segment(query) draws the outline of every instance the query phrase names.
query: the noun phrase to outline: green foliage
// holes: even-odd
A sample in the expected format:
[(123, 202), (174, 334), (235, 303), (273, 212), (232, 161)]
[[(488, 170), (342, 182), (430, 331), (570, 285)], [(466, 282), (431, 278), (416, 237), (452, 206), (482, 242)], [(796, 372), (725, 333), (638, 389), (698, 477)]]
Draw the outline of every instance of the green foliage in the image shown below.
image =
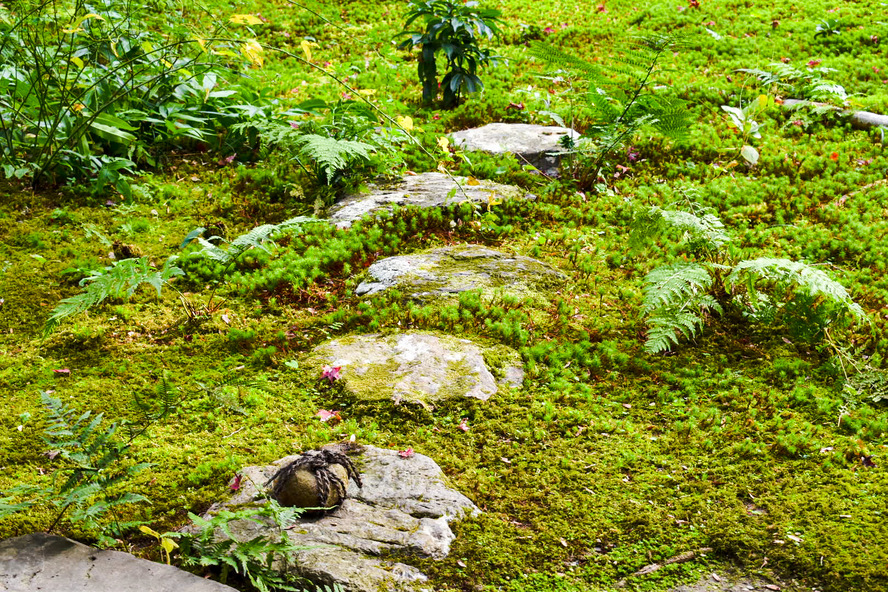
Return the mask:
[(158, 298), (161, 294), (162, 286), (168, 283), (173, 277), (185, 275), (183, 271), (173, 263), (179, 258), (174, 256), (167, 259), (160, 271), (152, 268), (147, 257), (127, 259), (116, 262), (101, 271), (96, 272), (80, 281), (80, 287), (86, 286), (82, 293), (62, 300), (53, 311), (45, 326), (45, 333), (49, 334), (66, 318), (85, 312), (110, 297), (122, 297), (131, 298), (140, 285), (148, 284), (155, 288)]
[(427, 0), (423, 2), (412, 0), (408, 7), (405, 29), (421, 18), (426, 28), (416, 31), (404, 31), (400, 35), (409, 37), (398, 46), (402, 49), (419, 46), (421, 51), (418, 67), (418, 75), (423, 88), (423, 101), (430, 104), (438, 95), (437, 53), (443, 51), (446, 58), (446, 72), (441, 82), (444, 108), (455, 107), (464, 93), (473, 93), (483, 89), (483, 84), (477, 73), (478, 69), (496, 62), (497, 58), (491, 55), (489, 49), (480, 49), (479, 42), (484, 36), (489, 40), (500, 33), (500, 10), (479, 7), (476, 1), (461, 2), (450, 0)]
[[(131, 2), (123, 6), (109, 0), (92, 3), (78, 0), (63, 9), (53, 1), (37, 0), (17, 3), (7, 20), (0, 20), (0, 163), (7, 178), (31, 177), (33, 184), (95, 177), (95, 192), (112, 185), (129, 200), (132, 194), (122, 171), (133, 172), (135, 165), (156, 165), (154, 147), (162, 143), (216, 142), (218, 128), (239, 120), (243, 112), (236, 103), (252, 99), (238, 86), (227, 85), (228, 64), (249, 62), (248, 56), (241, 57), (237, 42), (199, 43), (192, 25), (172, 10), (160, 31), (144, 30), (147, 8)], [(204, 38), (219, 39), (224, 31), (203, 31)]]
[[(47, 531), (53, 531), (63, 518), (72, 524), (78, 524), (100, 533), (103, 539), (107, 539), (104, 533), (110, 529), (116, 534), (135, 524), (121, 522), (116, 519), (116, 511), (119, 506), (149, 501), (143, 495), (133, 492), (130, 483), (134, 477), (147, 468), (148, 464), (131, 464), (127, 454), (134, 438), (144, 433), (147, 425), (124, 442), (117, 438), (118, 422), (103, 428), (103, 414), (93, 415), (91, 410), (79, 415), (71, 406), (41, 390), (41, 400), (47, 414), (48, 424), (44, 431), (43, 440), (48, 449), (47, 456), (58, 464), (53, 470), (50, 483), (42, 486), (17, 486), (6, 492), (10, 497), (0, 498), (0, 518), (38, 506), (50, 504), (59, 510)], [(110, 523), (102, 519), (108, 511), (114, 515), (115, 520)]]
[[(834, 82), (825, 79), (823, 75), (835, 71), (835, 69), (824, 67), (811, 67), (801, 70), (785, 63), (777, 62), (769, 64), (768, 70), (742, 68), (738, 70), (756, 77), (761, 84), (785, 96), (806, 101), (844, 105), (848, 104), (849, 97), (844, 87)], [(833, 110), (829, 107), (815, 106), (815, 112)]]
[(643, 309), (648, 318), (649, 326), (645, 348), (650, 354), (668, 350), (679, 341), (676, 333), (680, 333), (687, 339), (693, 338), (704, 323), (704, 313), (711, 310), (721, 314), (723, 311), (722, 307), (710, 293), (714, 279), (705, 266), (695, 263), (677, 263), (653, 269), (645, 278)]
[(767, 324), (783, 321), (791, 335), (809, 342), (823, 340), (829, 327), (844, 328), (867, 319), (863, 309), (853, 301), (845, 288), (822, 271), (804, 263), (785, 259), (761, 258), (728, 264), (731, 240), (719, 218), (692, 201), (692, 212), (651, 208), (637, 215), (629, 245), (635, 249), (646, 240), (670, 229), (682, 232), (682, 245), (699, 261), (668, 264), (654, 269), (645, 278), (643, 309), (648, 318), (649, 328), (645, 349), (651, 353), (666, 351), (679, 342), (679, 334), (691, 339), (703, 325), (705, 313), (713, 311), (721, 315), (729, 305), (751, 321)]
[[(290, 541), (286, 529), (294, 523), (303, 509), (282, 507), (274, 499), (262, 504), (233, 511), (225, 509), (204, 519), (190, 512), (189, 517), (193, 523), (192, 532), (182, 533), (169, 533), (180, 539), (180, 550), (185, 566), (217, 567), (221, 569), (220, 580), (225, 583), (230, 572), (234, 572), (245, 578), (260, 592), (269, 592), (275, 590), (298, 591), (303, 590), (285, 572), (279, 562), (286, 564), (288, 557), (303, 548)], [(273, 527), (269, 535), (257, 535), (247, 540), (238, 540), (231, 527), (237, 522), (244, 523), (252, 522), (263, 528)]]
[(225, 242), (223, 238), (217, 236), (206, 239), (200, 236), (207, 229), (200, 227), (194, 230), (188, 235), (179, 248), (184, 248), (195, 239), (202, 246), (202, 250), (195, 252), (196, 256), (210, 259), (226, 265), (236, 262), (238, 258), (251, 249), (257, 249), (266, 253), (271, 253), (271, 248), (276, 247), (272, 237), (285, 232), (301, 232), (304, 225), (311, 222), (318, 222), (318, 220), (308, 217), (294, 217), (277, 224), (263, 224), (236, 238), (230, 242), (228, 249), (223, 249), (210, 241), (215, 240)]
[(566, 147), (580, 157), (573, 172), (583, 187), (595, 187), (603, 169), (613, 167), (608, 159), (629, 142), (644, 126), (654, 128), (668, 138), (679, 140), (686, 138), (690, 124), (690, 112), (685, 101), (653, 91), (654, 75), (660, 68), (664, 57), (678, 48), (677, 42), (668, 36), (652, 36), (641, 38), (615, 59), (613, 65), (601, 66), (563, 51), (547, 43), (536, 42), (531, 45), (529, 53), (549, 66), (567, 72), (585, 100), (585, 114), (584, 119), (570, 124), (587, 128), (579, 139), (568, 139)]

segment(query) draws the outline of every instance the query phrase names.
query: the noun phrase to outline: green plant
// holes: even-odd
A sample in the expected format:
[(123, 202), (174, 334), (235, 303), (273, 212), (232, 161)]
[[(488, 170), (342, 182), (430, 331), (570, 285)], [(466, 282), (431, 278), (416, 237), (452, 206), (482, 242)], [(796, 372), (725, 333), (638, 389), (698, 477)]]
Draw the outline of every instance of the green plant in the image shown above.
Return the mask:
[(616, 65), (604, 66), (576, 57), (541, 41), (531, 44), (529, 54), (566, 73), (585, 99), (583, 120), (576, 123), (586, 126), (586, 130), (578, 140), (565, 135), (565, 148), (580, 157), (572, 172), (583, 186), (591, 187), (597, 185), (602, 171), (612, 165), (608, 160), (628, 142), (644, 127), (650, 127), (673, 139), (684, 139), (690, 124), (690, 112), (685, 101), (653, 91), (654, 75), (660, 68), (664, 57), (679, 47), (674, 39), (664, 36), (642, 37), (615, 59)]
[(481, 7), (474, 1), (463, 2), (451, 0), (429, 0), (422, 2), (413, 0), (408, 7), (405, 29), (421, 18), (424, 22), (425, 30), (401, 32), (401, 36), (409, 36), (398, 47), (402, 49), (420, 46), (421, 52), (418, 64), (418, 76), (423, 88), (423, 102), (430, 103), (438, 96), (438, 76), (436, 53), (443, 51), (446, 58), (446, 72), (441, 82), (444, 108), (450, 108), (456, 106), (464, 92), (473, 93), (484, 88), (477, 72), (479, 68), (496, 63), (498, 57), (490, 55), (490, 50), (479, 48), (479, 41), (483, 36), (490, 40), (499, 33), (500, 11)]
[[(299, 591), (297, 584), (280, 566), (280, 562), (286, 563), (288, 557), (301, 549), (288, 538), (287, 528), (292, 525), (302, 512), (302, 508), (284, 508), (274, 500), (270, 499), (263, 504), (233, 511), (223, 510), (206, 518), (188, 513), (194, 525), (191, 532), (169, 533), (180, 539), (180, 553), (186, 566), (220, 567), (220, 582), (225, 583), (230, 572), (234, 572), (245, 578), (260, 592), (275, 590)], [(251, 522), (266, 530), (271, 525), (270, 534), (259, 534), (246, 540), (247, 535), (238, 536), (231, 530), (247, 531)]]
[(30, 177), (33, 185), (71, 179), (95, 178), (95, 193), (110, 184), (130, 200), (132, 195), (123, 171), (131, 172), (137, 164), (156, 165), (153, 149), (157, 144), (217, 140), (216, 128), (233, 123), (244, 115), (238, 104), (256, 99), (237, 86), (227, 85), (228, 65), (256, 63), (256, 50), (249, 41), (221, 40), (225, 25), (202, 33), (210, 42), (201, 41), (193, 26), (174, 10), (156, 31), (143, 29), (147, 7), (135, 2), (123, 5), (107, 0), (94, 3), (78, 0), (65, 7), (48, 0), (18, 2), (0, 23), (0, 164), (7, 178)]
[(653, 208), (637, 214), (630, 242), (633, 248), (656, 235), (679, 231), (684, 248), (696, 260), (667, 264), (652, 270), (645, 278), (643, 309), (649, 324), (645, 349), (651, 353), (666, 351), (679, 342), (679, 334), (691, 339), (702, 326), (706, 315), (712, 312), (721, 314), (729, 307), (750, 321), (764, 324), (785, 323), (792, 336), (810, 342), (824, 340), (830, 328), (842, 328), (867, 319), (863, 309), (852, 300), (845, 288), (821, 270), (804, 263), (781, 258), (761, 258), (735, 262), (731, 239), (716, 216), (692, 201), (692, 212)]
[(768, 97), (761, 94), (756, 100), (751, 102), (745, 107), (739, 108), (722, 104), (721, 109), (727, 113), (731, 122), (741, 135), (741, 146), (739, 153), (750, 166), (756, 165), (760, 156), (757, 150), (748, 143), (750, 137), (761, 139), (760, 124), (753, 119), (768, 105)]
[[(41, 391), (41, 401), (48, 415), (48, 425), (45, 429), (43, 439), (48, 448), (47, 456), (60, 465), (52, 471), (51, 482), (43, 486), (19, 485), (3, 493), (13, 496), (0, 498), (0, 518), (38, 506), (50, 504), (59, 510), (46, 531), (52, 532), (64, 518), (72, 524), (80, 524), (99, 533), (102, 542), (113, 542), (105, 533), (109, 530), (117, 535), (138, 523), (119, 521), (116, 510), (123, 505), (149, 501), (143, 495), (133, 492), (129, 484), (135, 476), (150, 466), (144, 463), (130, 463), (127, 453), (133, 441), (144, 434), (150, 424), (146, 423), (131, 432), (128, 440), (122, 441), (115, 436), (121, 424), (115, 423), (103, 428), (103, 414), (94, 415), (89, 411), (79, 415), (74, 409), (48, 393)], [(111, 523), (101, 520), (108, 511), (115, 515)]]
[[(787, 97), (798, 99), (808, 102), (800, 106), (811, 106), (811, 102), (826, 103), (844, 105), (848, 104), (849, 96), (843, 86), (824, 78), (824, 74), (837, 71), (833, 68), (821, 67), (809, 67), (804, 70), (797, 69), (788, 64), (777, 62), (769, 64), (769, 70), (755, 69), (741, 69), (737, 71), (749, 74), (757, 78), (761, 84), (774, 90)], [(815, 113), (835, 110), (831, 106), (814, 105)]]
[(119, 297), (125, 294), (125, 298), (130, 298), (141, 284), (148, 284), (155, 288), (158, 298), (161, 294), (162, 286), (169, 283), (172, 278), (184, 275), (183, 271), (174, 264), (178, 257), (174, 256), (167, 259), (160, 271), (152, 268), (147, 257), (126, 259), (116, 262), (100, 271), (96, 271), (79, 282), (80, 287), (86, 286), (83, 292), (75, 296), (64, 299), (58, 304), (45, 324), (44, 332), (48, 335), (65, 319), (71, 316), (85, 312), (110, 297)]

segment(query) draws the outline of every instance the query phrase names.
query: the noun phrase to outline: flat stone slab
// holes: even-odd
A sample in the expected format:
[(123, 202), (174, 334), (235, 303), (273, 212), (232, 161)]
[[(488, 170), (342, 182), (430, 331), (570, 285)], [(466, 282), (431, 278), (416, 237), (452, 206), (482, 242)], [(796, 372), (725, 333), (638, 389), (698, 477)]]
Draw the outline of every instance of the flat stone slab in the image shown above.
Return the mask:
[(524, 376), (521, 359), (517, 352), (505, 346), (484, 347), (467, 339), (422, 332), (408, 332), (389, 335), (372, 334), (346, 337), (332, 340), (322, 344), (311, 352), (306, 365), (341, 367), (340, 378), (346, 388), (358, 399), (368, 401), (392, 400), (396, 405), (403, 402), (416, 403), (431, 409), (437, 402), (449, 399), (472, 398), (484, 401), (496, 394), (501, 386), (516, 388), (521, 386)]
[(328, 209), (328, 217), (337, 227), (346, 228), (366, 215), (382, 211), (391, 211), (393, 206), (413, 206), (427, 208), (454, 205), (467, 200), (482, 204), (488, 204), (496, 201), (519, 200), (531, 200), (537, 197), (515, 186), (505, 185), (486, 180), (477, 180), (470, 185), (467, 177), (456, 177), (462, 188), (461, 190), (450, 176), (436, 172), (430, 172), (417, 175), (406, 175), (398, 182), (388, 187), (372, 186), (368, 193), (357, 193), (345, 196)]
[(462, 245), (441, 248), (428, 252), (386, 258), (376, 262), (367, 269), (368, 279), (356, 287), (356, 293), (361, 296), (372, 295), (393, 287), (414, 299), (423, 300), (455, 296), (462, 292), (479, 289), (485, 292), (498, 290), (522, 299), (563, 282), (568, 278), (550, 265), (528, 257), (513, 255), (478, 245)]
[[(455, 537), (449, 525), (451, 521), (481, 513), (473, 502), (446, 485), (443, 472), (431, 458), (417, 453), (405, 459), (397, 451), (365, 446), (360, 454), (350, 457), (361, 475), (362, 489), (350, 481), (346, 500), (338, 510), (319, 519), (303, 519), (287, 531), (290, 539), (304, 547), (286, 562), (277, 562), (280, 568), (319, 584), (339, 584), (347, 592), (377, 592), (384, 589), (406, 592), (426, 590), (427, 577), (416, 568), (397, 561), (397, 556), (414, 556), (440, 559), (446, 556)], [(264, 499), (259, 489), (280, 467), (294, 460), (297, 456), (289, 456), (267, 466), (253, 466), (242, 469), (241, 487), (231, 500), (211, 507), (210, 513)], [(265, 527), (252, 521), (237, 521), (231, 527), (237, 540), (248, 540), (263, 533)]]
[(548, 176), (557, 176), (561, 156), (565, 151), (560, 142), (563, 137), (569, 136), (576, 140), (580, 134), (574, 130), (564, 127), (509, 123), (492, 123), (481, 127), (451, 133), (450, 137), (454, 145), (465, 150), (473, 150), (496, 154), (512, 153), (520, 160), (531, 164)]
[(0, 590), (12, 592), (168, 592), (237, 592), (234, 588), (190, 574), (175, 567), (140, 559), (123, 552), (96, 549), (63, 537), (41, 533), (35, 533), (0, 541)]

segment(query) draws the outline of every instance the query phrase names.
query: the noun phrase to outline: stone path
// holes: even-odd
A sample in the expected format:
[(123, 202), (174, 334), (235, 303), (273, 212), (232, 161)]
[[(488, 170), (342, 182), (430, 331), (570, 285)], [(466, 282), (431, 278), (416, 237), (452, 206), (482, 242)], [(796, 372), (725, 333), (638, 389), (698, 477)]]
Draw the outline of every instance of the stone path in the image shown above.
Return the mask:
[(328, 218), (340, 228), (347, 228), (355, 221), (367, 215), (383, 211), (389, 211), (395, 206), (440, 207), (457, 204), (466, 200), (481, 204), (488, 204), (494, 201), (521, 200), (535, 199), (534, 195), (514, 186), (500, 184), (485, 180), (480, 181), (474, 185), (470, 185), (466, 177), (456, 177), (462, 188), (461, 190), (450, 176), (436, 172), (430, 172), (417, 175), (406, 175), (398, 182), (389, 187), (371, 186), (369, 193), (357, 193), (346, 196), (336, 202), (328, 211)]
[(357, 287), (356, 294), (363, 296), (372, 295), (393, 287), (407, 294), (411, 299), (426, 300), (455, 295), (465, 291), (479, 289), (489, 294), (495, 290), (524, 299), (561, 283), (568, 277), (549, 265), (529, 257), (513, 255), (479, 245), (461, 245), (442, 248), (428, 252), (392, 257), (380, 260), (369, 267), (367, 271), (369, 278)]
[[(304, 547), (286, 564), (280, 561), (281, 569), (321, 584), (340, 584), (346, 592), (377, 592), (381, 589), (406, 592), (426, 590), (427, 577), (417, 569), (398, 561), (398, 557), (413, 556), (440, 559), (445, 558), (455, 537), (449, 525), (452, 520), (481, 513), (475, 505), (463, 495), (446, 486), (442, 469), (429, 457), (415, 453), (405, 458), (397, 451), (368, 446), (352, 460), (360, 473), (363, 485), (360, 489), (354, 482), (349, 483), (347, 499), (337, 511), (318, 519), (303, 519), (287, 532), (291, 540)], [(297, 457), (291, 456), (267, 466), (251, 466), (242, 470), (241, 488), (232, 499), (211, 508), (210, 513), (242, 504), (255, 502), (260, 487), (281, 467)], [(250, 540), (268, 528), (251, 521), (240, 521), (232, 525), (232, 532), (237, 540)]]
[(346, 337), (332, 340), (318, 346), (303, 364), (307, 365), (341, 367), (341, 379), (347, 389), (358, 399), (368, 401), (390, 400), (397, 404), (404, 402), (418, 403), (429, 409), (442, 400), (461, 398), (474, 398), (484, 401), (496, 393), (500, 387), (517, 388), (522, 385), (524, 374), (520, 355), (505, 346), (485, 347), (466, 339), (417, 331), (387, 335), (372, 334)]
[(144, 560), (122, 552), (96, 549), (62, 537), (40, 533), (0, 541), (0, 590), (14, 592), (235, 592), (234, 588), (209, 580), (204, 579), (174, 567)]
[(557, 177), (561, 157), (564, 150), (561, 144), (562, 138), (569, 135), (575, 140), (580, 135), (574, 130), (562, 127), (507, 123), (492, 123), (481, 127), (455, 132), (449, 135), (454, 145), (465, 150), (475, 150), (495, 154), (513, 153), (521, 162), (531, 164), (548, 176)]

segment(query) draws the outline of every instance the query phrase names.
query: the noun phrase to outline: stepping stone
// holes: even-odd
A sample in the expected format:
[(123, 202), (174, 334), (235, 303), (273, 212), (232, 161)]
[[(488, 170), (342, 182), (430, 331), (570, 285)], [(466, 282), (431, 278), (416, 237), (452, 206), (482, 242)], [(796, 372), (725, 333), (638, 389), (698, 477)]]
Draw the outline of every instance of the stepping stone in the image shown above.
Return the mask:
[(514, 186), (500, 184), (481, 179), (477, 184), (470, 185), (467, 177), (456, 177), (462, 187), (462, 191), (450, 176), (436, 172), (430, 172), (417, 175), (407, 175), (389, 187), (371, 186), (370, 191), (366, 193), (357, 193), (345, 196), (328, 209), (328, 217), (338, 228), (347, 228), (355, 221), (366, 215), (382, 211), (391, 211), (393, 206), (440, 207), (457, 204), (466, 200), (485, 205), (495, 201), (536, 199), (534, 195)]
[(171, 566), (140, 559), (123, 552), (96, 549), (62, 537), (40, 532), (0, 541), (0, 590), (15, 592), (145, 592), (235, 592), (234, 588), (194, 575)]
[[(348, 592), (376, 592), (383, 590), (414, 592), (428, 590), (426, 575), (416, 568), (398, 561), (399, 555), (441, 559), (447, 556), (455, 536), (449, 525), (451, 521), (479, 514), (480, 510), (465, 496), (446, 486), (441, 468), (429, 457), (416, 453), (408, 458), (400, 456), (398, 451), (364, 446), (363, 451), (351, 458), (361, 476), (363, 488), (351, 482), (348, 487), (347, 497), (339, 509), (319, 519), (300, 519), (287, 533), (292, 541), (303, 547), (285, 562), (277, 562), (293, 574), (327, 586), (338, 584)], [(297, 456), (289, 456), (267, 466), (253, 466), (242, 469), (241, 487), (233, 498), (210, 508), (209, 514), (264, 499), (258, 489), (282, 466), (294, 460)], [(252, 521), (238, 521), (231, 524), (231, 530), (237, 540), (248, 540), (267, 531), (267, 527)], [(342, 450), (338, 444), (325, 447)]]
[(561, 144), (562, 138), (569, 135), (575, 140), (580, 134), (574, 130), (564, 127), (509, 123), (492, 123), (481, 127), (451, 133), (450, 137), (454, 145), (465, 150), (481, 151), (496, 155), (510, 153), (514, 154), (519, 161), (531, 164), (548, 176), (558, 177), (560, 159), (565, 149)]
[(439, 401), (462, 398), (473, 398), (485, 401), (498, 392), (500, 386), (520, 388), (524, 375), (520, 355), (506, 346), (483, 347), (469, 340), (423, 332), (409, 332), (388, 335), (373, 334), (352, 336), (331, 340), (315, 348), (305, 362), (306, 367), (317, 366), (320, 374), (320, 366), (341, 367), (340, 378), (344, 385), (357, 399), (365, 401), (385, 401), (417, 403), (430, 409)]
[(568, 277), (549, 265), (529, 257), (512, 255), (479, 245), (463, 245), (440, 248), (429, 252), (384, 258), (367, 268), (369, 279), (358, 285), (356, 293), (362, 296), (369, 296), (393, 287), (417, 300), (429, 300), (445, 297), (452, 297), (464, 291), (481, 289), (483, 294), (497, 290), (523, 299), (540, 293), (565, 281)]

